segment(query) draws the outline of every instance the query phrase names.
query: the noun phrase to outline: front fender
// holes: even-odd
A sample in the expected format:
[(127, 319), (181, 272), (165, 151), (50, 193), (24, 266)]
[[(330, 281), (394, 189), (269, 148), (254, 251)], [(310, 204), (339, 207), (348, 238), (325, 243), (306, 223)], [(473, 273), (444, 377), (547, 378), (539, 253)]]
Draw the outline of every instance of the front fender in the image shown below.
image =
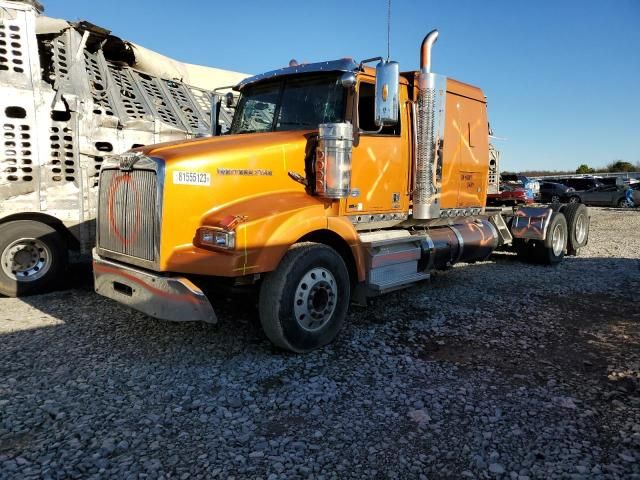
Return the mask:
[(276, 268), (287, 251), (298, 239), (316, 230), (322, 230), (327, 228), (327, 215), (323, 204), (301, 206), (297, 206), (288, 211), (282, 211), (275, 215), (259, 218), (241, 225), (237, 228), (238, 248), (245, 249), (248, 263), (251, 267), (253, 272), (267, 272), (272, 271)]

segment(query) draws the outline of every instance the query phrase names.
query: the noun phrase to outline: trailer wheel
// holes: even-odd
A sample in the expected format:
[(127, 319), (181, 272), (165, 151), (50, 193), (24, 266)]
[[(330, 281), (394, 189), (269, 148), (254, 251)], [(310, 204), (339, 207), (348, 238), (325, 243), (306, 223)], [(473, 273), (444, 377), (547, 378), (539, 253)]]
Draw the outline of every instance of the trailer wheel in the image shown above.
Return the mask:
[(271, 342), (281, 348), (300, 353), (310, 351), (330, 343), (337, 335), (343, 324), (350, 300), (350, 283), (347, 268), (341, 256), (330, 247), (316, 243), (306, 242), (297, 244), (290, 248), (276, 270), (266, 276), (260, 289), (259, 308), (261, 324), (265, 333)]
[(576, 255), (579, 248), (586, 246), (588, 242), (589, 229), (590, 225), (590, 220), (586, 206), (580, 203), (573, 203), (565, 206), (562, 211), (566, 218), (568, 231), (567, 251), (569, 255)]
[(0, 294), (15, 297), (24, 295), (44, 292), (52, 288), (66, 269), (68, 255), (64, 239), (55, 229), (44, 223), (27, 220), (19, 220), (5, 223), (0, 225)]
[(548, 265), (554, 265), (560, 263), (564, 256), (567, 245), (568, 238), (567, 223), (565, 216), (559, 212), (554, 212), (551, 217), (545, 240), (541, 242), (536, 242), (536, 247), (537, 259), (540, 263)]

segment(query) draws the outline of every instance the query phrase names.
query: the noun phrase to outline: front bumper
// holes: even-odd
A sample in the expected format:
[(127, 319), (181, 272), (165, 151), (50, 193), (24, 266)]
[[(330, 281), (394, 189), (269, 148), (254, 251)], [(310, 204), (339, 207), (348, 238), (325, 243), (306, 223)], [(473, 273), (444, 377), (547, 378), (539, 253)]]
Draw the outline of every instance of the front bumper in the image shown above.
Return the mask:
[(216, 323), (217, 319), (211, 304), (202, 291), (189, 280), (183, 277), (167, 276), (132, 267), (99, 257), (94, 248), (93, 255), (94, 286), (97, 293), (106, 297), (110, 298), (153, 317), (163, 320), (176, 321), (202, 321), (210, 323)]

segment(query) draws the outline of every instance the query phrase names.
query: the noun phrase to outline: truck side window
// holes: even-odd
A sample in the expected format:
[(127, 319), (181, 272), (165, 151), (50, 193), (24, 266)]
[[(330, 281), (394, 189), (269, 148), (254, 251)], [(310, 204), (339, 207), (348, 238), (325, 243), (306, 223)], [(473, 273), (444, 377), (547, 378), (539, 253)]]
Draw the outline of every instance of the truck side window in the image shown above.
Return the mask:
[[(358, 110), (358, 120), (360, 129), (366, 131), (375, 131), (379, 129), (375, 124), (374, 112), (375, 104), (375, 85), (371, 83), (366, 83), (362, 82), (359, 87)], [(391, 135), (400, 136), (400, 127), (401, 121), (399, 121), (397, 125), (384, 127), (378, 135)], [(398, 117), (400, 120), (400, 115)]]

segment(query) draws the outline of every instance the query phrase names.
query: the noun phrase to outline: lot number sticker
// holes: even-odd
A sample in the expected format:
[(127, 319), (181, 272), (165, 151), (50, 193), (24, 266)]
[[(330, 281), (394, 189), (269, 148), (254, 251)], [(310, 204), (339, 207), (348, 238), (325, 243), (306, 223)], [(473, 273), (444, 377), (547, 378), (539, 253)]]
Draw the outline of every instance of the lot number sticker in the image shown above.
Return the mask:
[(211, 182), (211, 177), (209, 173), (192, 172), (184, 171), (173, 171), (173, 183), (183, 185), (210, 186)]

